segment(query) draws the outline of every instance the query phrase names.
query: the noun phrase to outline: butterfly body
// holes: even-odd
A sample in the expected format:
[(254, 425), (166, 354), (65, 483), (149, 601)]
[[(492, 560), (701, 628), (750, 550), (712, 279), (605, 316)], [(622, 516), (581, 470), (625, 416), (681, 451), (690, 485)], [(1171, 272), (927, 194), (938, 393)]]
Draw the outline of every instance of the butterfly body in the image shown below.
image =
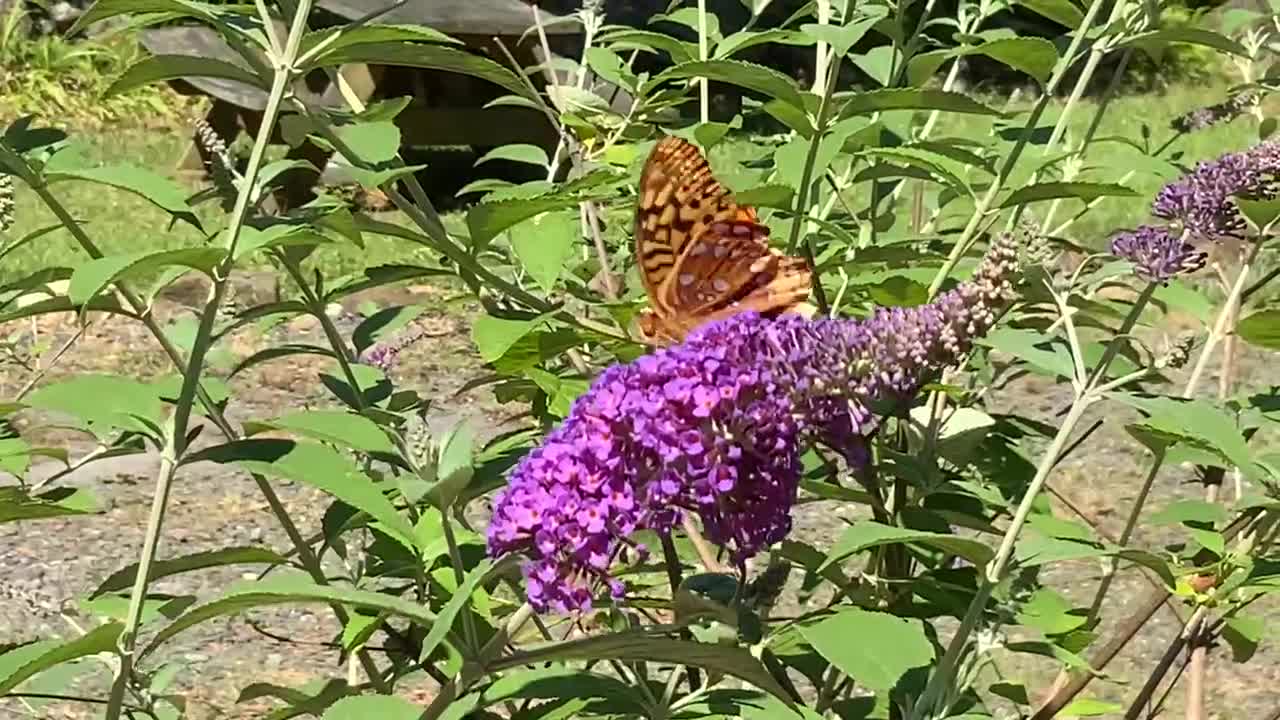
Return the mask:
[(768, 228), (759, 222), (755, 209), (738, 204), (727, 190), (715, 180), (704, 157), (696, 147), (680, 138), (668, 137), (656, 144), (642, 172), (635, 228), (635, 252), (651, 307), (638, 317), (640, 332), (648, 341), (663, 344), (680, 341), (696, 327), (748, 310), (769, 314), (812, 311), (804, 302), (811, 290), (811, 272), (805, 259), (785, 255), (768, 246)]

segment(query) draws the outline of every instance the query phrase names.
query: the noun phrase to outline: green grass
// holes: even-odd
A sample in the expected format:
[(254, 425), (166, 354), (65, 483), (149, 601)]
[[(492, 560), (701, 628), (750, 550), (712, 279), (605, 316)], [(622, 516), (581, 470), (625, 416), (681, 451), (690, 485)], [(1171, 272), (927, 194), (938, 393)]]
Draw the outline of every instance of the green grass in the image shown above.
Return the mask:
[[(1166, 93), (1121, 98), (1112, 104), (1086, 162), (1089, 167), (1080, 179), (1115, 182), (1129, 168), (1140, 171), (1126, 183), (1140, 194), (1135, 198), (1105, 200), (1065, 234), (1080, 245), (1099, 248), (1114, 228), (1134, 225), (1147, 219), (1150, 201), (1161, 185), (1178, 174), (1176, 166), (1146, 161), (1137, 150), (1105, 139), (1118, 137), (1140, 142), (1143, 125), (1150, 129), (1152, 145), (1158, 145), (1170, 137), (1169, 120), (1185, 111), (1220, 99), (1226, 87), (1178, 87)], [(185, 225), (169, 226), (166, 215), (140, 197), (87, 183), (67, 182), (54, 185), (54, 192), (86, 226), (89, 232), (107, 254), (186, 247), (201, 241), (196, 232)], [(112, 128), (98, 132), (86, 131), (72, 137), (84, 146), (84, 156), (103, 164), (128, 162), (169, 174), (188, 147), (188, 130), (177, 128), (164, 132)], [(424, 259), (427, 251), (400, 241), (369, 236), (366, 249), (339, 245), (323, 248), (315, 260), (329, 272), (340, 272), (383, 263)], [(1225, 125), (1181, 137), (1174, 146), (1185, 165), (1250, 145), (1257, 137), (1257, 121), (1248, 115)], [(60, 229), (8, 256), (0, 270), (0, 280), (53, 265), (74, 265), (84, 259), (68, 234)], [(53, 216), (21, 182), (17, 191), (17, 224), (7, 233), (10, 240), (55, 223)], [(972, 116), (949, 116), (935, 132), (935, 137), (959, 136), (987, 139), (992, 125), (989, 119)], [(1026, 149), (1011, 185), (1023, 184), (1043, 157), (1042, 147), (1032, 146)], [(1086, 101), (1076, 109), (1070, 127), (1070, 138), (1080, 137), (1095, 112), (1095, 105)], [(955, 203), (945, 211), (942, 227), (961, 225), (971, 204)], [(622, 240), (630, 223), (612, 221), (611, 239)], [(1040, 124), (1051, 127), (1062, 107), (1051, 108)], [(1055, 217), (1065, 219), (1080, 203), (1068, 201)], [(461, 221), (457, 214), (448, 217), (451, 224)], [(1032, 208), (1042, 213), (1044, 204)], [(393, 213), (389, 219), (404, 221)]]

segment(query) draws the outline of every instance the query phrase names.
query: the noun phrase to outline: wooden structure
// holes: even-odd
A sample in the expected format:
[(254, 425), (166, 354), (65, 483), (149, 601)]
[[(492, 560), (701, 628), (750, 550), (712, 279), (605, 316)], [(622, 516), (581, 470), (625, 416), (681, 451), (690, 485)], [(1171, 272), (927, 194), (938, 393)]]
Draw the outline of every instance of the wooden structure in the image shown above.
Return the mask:
[[(558, 140), (555, 129), (541, 112), (530, 108), (506, 106), (483, 109), (485, 103), (507, 92), (480, 79), (454, 73), (395, 66), (347, 65), (340, 69), (344, 78), (362, 101), (410, 95), (414, 101), (396, 118), (405, 146), (458, 146), (493, 147), (516, 142), (536, 144), (551, 150)], [(542, 62), (544, 53), (534, 38), (519, 39), (533, 23), (536, 11), (554, 49), (580, 33), (580, 25), (539, 10), (521, 0), (410, 0), (378, 17), (378, 23), (424, 25), (463, 41), (470, 50), (483, 54), (506, 66), (507, 60), (494, 41), (497, 37), (524, 67)], [(205, 95), (214, 100), (205, 120), (229, 143), (242, 132), (257, 134), (268, 95), (259, 88), (220, 78), (188, 77), (170, 82), (180, 93)], [(153, 54), (182, 55), (215, 58), (247, 68), (243, 60), (215, 31), (202, 26), (171, 26), (146, 29), (140, 42)], [(296, 82), (294, 91), (309, 104), (345, 109), (346, 103), (326, 74), (315, 73)], [(363, 18), (388, 0), (320, 0), (317, 7), (333, 16), (334, 24)], [(285, 180), (284, 205), (294, 207), (309, 200), (318, 177), (314, 172), (294, 171)], [(304, 159), (323, 171), (330, 153), (308, 142), (289, 150), (289, 158)], [(197, 142), (180, 163), (183, 170), (202, 171), (209, 158)]]

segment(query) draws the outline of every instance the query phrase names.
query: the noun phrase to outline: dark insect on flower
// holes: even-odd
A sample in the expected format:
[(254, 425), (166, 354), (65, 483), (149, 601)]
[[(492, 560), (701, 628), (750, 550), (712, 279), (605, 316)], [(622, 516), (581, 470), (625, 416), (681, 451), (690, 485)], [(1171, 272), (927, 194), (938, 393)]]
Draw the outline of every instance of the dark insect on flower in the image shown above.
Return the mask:
[(1169, 126), (1174, 130), (1182, 133), (1206, 129), (1215, 125), (1233, 120), (1246, 112), (1258, 103), (1259, 97), (1258, 93), (1254, 91), (1244, 91), (1218, 104), (1195, 109), (1172, 120)]
[(851, 463), (865, 462), (867, 439), (880, 422), (870, 407), (912, 398), (931, 375), (955, 361), (994, 324), (998, 310), (1013, 298), (1012, 278), (1018, 267), (1018, 246), (1007, 235), (994, 245), (975, 278), (922, 307), (883, 309), (864, 321), (804, 318), (787, 314), (774, 321), (751, 311), (699, 328), (682, 343), (607, 369), (574, 404), (566, 420), (514, 469), (508, 485), (496, 498), (488, 538), (489, 554), (524, 553), (528, 599), (535, 609), (565, 611), (591, 608), (594, 588), (605, 584), (615, 598), (625, 589), (608, 571), (623, 556), (644, 557), (645, 549), (629, 540), (641, 528), (668, 534), (686, 511), (701, 517), (708, 539), (725, 548), (738, 565), (788, 534), (801, 471), (800, 454), (806, 441), (820, 441), (844, 453)]
[(1245, 151), (1226, 154), (1213, 161), (1199, 163), (1191, 173), (1163, 187), (1153, 202), (1152, 213), (1157, 217), (1171, 221), (1194, 237), (1213, 241), (1243, 237), (1247, 223), (1231, 199), (1238, 197), (1252, 199), (1273, 199), (1280, 188), (1280, 143), (1266, 142)]
[(1164, 283), (1176, 275), (1194, 272), (1204, 267), (1207, 257), (1206, 253), (1198, 251), (1194, 246), (1173, 235), (1167, 227), (1144, 225), (1132, 231), (1119, 233), (1111, 242), (1111, 254), (1134, 262), (1136, 274), (1149, 281)]
[(15, 212), (14, 191), (12, 179), (9, 175), (0, 174), (0, 232), (8, 230), (15, 223)]

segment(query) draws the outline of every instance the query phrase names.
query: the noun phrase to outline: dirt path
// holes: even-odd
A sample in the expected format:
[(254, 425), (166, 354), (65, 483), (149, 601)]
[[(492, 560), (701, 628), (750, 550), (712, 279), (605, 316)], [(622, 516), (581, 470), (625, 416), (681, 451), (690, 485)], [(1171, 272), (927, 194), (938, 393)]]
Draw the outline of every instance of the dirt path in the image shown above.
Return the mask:
[[(92, 516), (0, 525), (0, 645), (52, 634), (69, 635), (90, 621), (71, 599), (85, 594), (110, 572), (134, 560), (140, 547), (158, 459), (151, 453), (95, 464), (64, 481), (93, 490), (104, 503), (104, 512)], [(346, 677), (334, 651), (325, 646), (338, 629), (327, 610), (315, 607), (252, 612), (258, 626), (294, 638), (288, 643), (268, 639), (243, 618), (206, 623), (168, 645), (161, 660), (185, 665), (174, 684), (189, 697), (189, 718), (260, 718), (274, 703), (264, 700), (236, 704), (238, 691), (252, 681), (297, 687), (324, 677)], [(185, 468), (173, 491), (161, 554), (164, 558), (231, 546), (260, 546), (284, 551), (288, 544), (247, 475), (203, 463)], [(381, 305), (411, 301), (430, 305), (422, 320), (433, 327), (432, 337), (407, 350), (394, 371), (397, 381), (437, 400), (432, 411), (433, 425), (470, 417), (481, 434), (491, 433), (509, 410), (496, 405), (487, 389), (456, 395), (458, 389), (481, 372), (463, 320), (442, 302), (447, 293), (439, 288), (421, 287), (394, 297), (369, 298)], [(1101, 523), (1103, 530), (1118, 535), (1147, 463), (1140, 449), (1124, 432), (1117, 415), (1053, 479), (1056, 488)], [(284, 409), (330, 404), (314, 373), (323, 365), (302, 356), (262, 365), (233, 380), (232, 419), (270, 418)], [(1210, 678), (1210, 717), (1219, 720), (1259, 720), (1280, 705), (1280, 652), (1272, 645), (1247, 665), (1235, 665), (1225, 649), (1215, 652)], [(138, 325), (111, 319), (98, 321), (53, 374), (117, 371), (150, 378), (167, 372), (166, 363)], [(1153, 625), (1108, 672), (1129, 685), (1096, 682), (1091, 697), (1121, 701), (1130, 696), (1178, 627), (1171, 613), (1162, 611)], [(796, 537), (827, 545), (859, 512), (823, 501), (798, 508)], [(243, 567), (179, 575), (156, 584), (157, 591), (211, 600), (231, 581), (254, 577), (256, 568)], [(1047, 419), (1067, 401), (1060, 387), (1029, 380), (998, 394), (994, 409), (1015, 408)], [(305, 533), (317, 530), (328, 501), (321, 493), (299, 483), (279, 482), (277, 492)], [(1066, 590), (1074, 602), (1085, 604), (1100, 572), (1096, 562), (1067, 562), (1051, 567), (1045, 582)], [(0, 720), (35, 717), (90, 717), (84, 707), (1, 701)], [(1160, 477), (1150, 507), (1160, 508), (1176, 498), (1200, 495), (1186, 471), (1171, 468)], [(1133, 572), (1125, 573), (1112, 592), (1107, 614), (1119, 617), (1148, 586)], [(1029, 663), (1022, 655), (1001, 667), (1011, 677), (1027, 679), (1031, 688), (1040, 688), (1051, 675), (1051, 663)], [(89, 694), (100, 691), (107, 677), (100, 662), (91, 658), (77, 665), (83, 676), (74, 686)], [(271, 342), (319, 339), (315, 326), (300, 321), (275, 331)], [(67, 323), (50, 318), (40, 321), (40, 332), (57, 342), (74, 331)], [(1170, 537), (1167, 529), (1143, 528), (1136, 543), (1156, 549)], [(1247, 381), (1261, 385), (1267, 378), (1256, 357), (1245, 364)], [(25, 378), (8, 375), (0, 380), (0, 397), (10, 398)], [(156, 311), (163, 319), (181, 313), (182, 297), (172, 297)], [(232, 354), (241, 358), (263, 343), (247, 339), (232, 344)], [(1274, 602), (1255, 611), (1275, 623), (1280, 617)], [(339, 321), (348, 332), (356, 320), (344, 315)], [(80, 442), (73, 456), (90, 448)]]

